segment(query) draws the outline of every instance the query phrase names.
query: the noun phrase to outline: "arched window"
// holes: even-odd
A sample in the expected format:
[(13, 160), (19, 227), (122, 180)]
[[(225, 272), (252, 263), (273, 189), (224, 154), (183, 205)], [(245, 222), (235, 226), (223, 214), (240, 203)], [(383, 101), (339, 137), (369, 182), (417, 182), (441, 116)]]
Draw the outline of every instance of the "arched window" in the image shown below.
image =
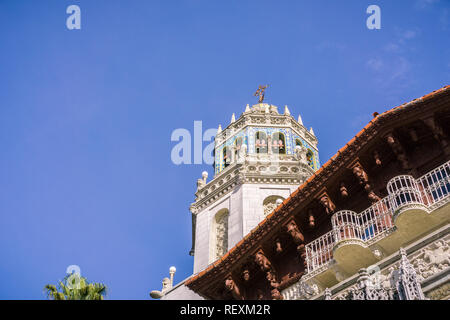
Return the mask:
[(272, 136), (272, 140), (271, 145), (272, 143), (272, 153), (277, 154), (284, 154), (286, 153), (285, 138), (284, 134), (280, 132), (274, 132)]
[(225, 168), (231, 164), (231, 151), (230, 147), (224, 147), (222, 151), (224, 167)]
[(211, 235), (212, 244), (211, 249), (211, 256), (212, 258), (210, 262), (212, 262), (216, 260), (225, 254), (228, 250), (228, 223), (229, 213), (228, 209), (223, 209), (218, 211), (213, 218), (212, 224)]
[(284, 198), (280, 196), (274, 195), (273, 195), (264, 199), (263, 204), (264, 212), (264, 216), (266, 216), (272, 212), (276, 207), (284, 201)]
[(298, 146), (302, 146), (301, 140), (300, 139), (296, 139), (295, 141), (295, 145)]
[(307, 162), (310, 167), (314, 168), (314, 156), (312, 151), (308, 149), (307, 153), (306, 154)]
[(267, 153), (267, 137), (265, 133), (260, 131), (257, 131), (255, 135), (255, 143), (256, 153)]

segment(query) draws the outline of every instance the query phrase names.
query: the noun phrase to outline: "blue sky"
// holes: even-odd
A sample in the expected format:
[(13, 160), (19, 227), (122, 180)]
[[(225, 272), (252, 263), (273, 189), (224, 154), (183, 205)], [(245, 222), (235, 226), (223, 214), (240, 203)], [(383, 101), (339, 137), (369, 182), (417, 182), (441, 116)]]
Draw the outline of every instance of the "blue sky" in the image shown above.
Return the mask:
[[(295, 118), (300, 113), (306, 126), (313, 127), (318, 138), (321, 163), (325, 162), (369, 121), (373, 112), (381, 112), (450, 84), (450, 0), (368, 1), (355, 0), (341, 1), (180, 1), (56, 0), (50, 1), (0, 0), (0, 299), (44, 299), (43, 286), (61, 279), (69, 265), (79, 265), (83, 276), (109, 285), (109, 299), (149, 299), (149, 291), (159, 288), (171, 265), (177, 266), (176, 283), (191, 274), (193, 258), (188, 255), (191, 244), (191, 217), (188, 209), (194, 198), (197, 180), (205, 169), (213, 176), (212, 167), (207, 165), (173, 165), (169, 155), (175, 143), (170, 141), (172, 131), (179, 127), (193, 131), (194, 120), (202, 120), (204, 129), (227, 126), (234, 111), (238, 117), (248, 104), (257, 103), (253, 94), (259, 84), (270, 84), (266, 97), (268, 102), (282, 107), (287, 104)], [(66, 25), (66, 8), (74, 3), (81, 7), (82, 30), (67, 30)], [(366, 9), (371, 3), (381, 7), (381, 30), (368, 30)]]

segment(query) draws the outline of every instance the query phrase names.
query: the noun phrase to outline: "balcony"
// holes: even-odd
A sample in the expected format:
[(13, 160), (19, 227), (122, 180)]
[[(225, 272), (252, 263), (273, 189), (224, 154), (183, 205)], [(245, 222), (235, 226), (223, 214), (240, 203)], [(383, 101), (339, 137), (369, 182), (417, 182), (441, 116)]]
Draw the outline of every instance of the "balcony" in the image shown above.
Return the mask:
[(363, 267), (367, 267), (383, 257), (396, 251), (400, 246), (449, 221), (450, 215), (443, 206), (450, 201), (450, 160), (432, 171), (417, 179), (407, 175), (396, 176), (387, 183), (388, 196), (382, 199), (367, 209), (359, 213), (348, 210), (337, 211), (332, 217), (332, 230), (306, 245), (307, 274), (304, 276), (308, 279), (315, 278), (323, 284), (333, 284), (344, 279)]

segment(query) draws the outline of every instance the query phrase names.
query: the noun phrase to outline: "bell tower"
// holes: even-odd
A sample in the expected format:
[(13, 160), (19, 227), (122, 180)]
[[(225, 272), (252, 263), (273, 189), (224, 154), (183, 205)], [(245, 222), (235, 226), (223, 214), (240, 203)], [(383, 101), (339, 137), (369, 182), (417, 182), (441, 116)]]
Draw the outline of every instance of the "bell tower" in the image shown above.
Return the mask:
[(306, 130), (300, 115), (296, 121), (291, 115), (287, 106), (284, 107), (284, 114), (280, 114), (277, 107), (263, 102), (264, 94), (263, 89), (259, 94), (261, 102), (250, 107), (248, 104), (243, 114), (237, 119), (232, 115), (231, 122), (223, 131), (220, 124), (215, 140), (214, 178), (208, 182), (208, 175), (205, 171), (198, 180), (195, 202), (191, 205), (193, 244), (190, 254), (194, 256), (194, 275), (222, 256), (237, 243), (317, 170), (320, 166), (316, 138), (312, 129)]

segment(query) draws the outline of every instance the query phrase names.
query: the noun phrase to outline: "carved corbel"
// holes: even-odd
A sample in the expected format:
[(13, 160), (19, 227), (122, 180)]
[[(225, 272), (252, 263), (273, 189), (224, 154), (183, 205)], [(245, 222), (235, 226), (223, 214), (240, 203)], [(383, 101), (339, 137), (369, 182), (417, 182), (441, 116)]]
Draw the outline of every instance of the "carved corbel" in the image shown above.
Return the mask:
[(396, 139), (392, 133), (389, 133), (386, 137), (387, 142), (396, 156), (398, 161), (400, 162), (403, 169), (406, 170), (410, 169), (410, 167), (411, 167), (407, 158), (406, 153), (403, 147), (400, 142)]
[(282, 298), (282, 296), (278, 290), (279, 284), (276, 273), (272, 265), (268, 259), (264, 254), (262, 250), (259, 250), (255, 255), (255, 260), (254, 258), (255, 263), (259, 266), (262, 271), (266, 273), (266, 279), (268, 282), (271, 288), (271, 293), (272, 299), (277, 300), (283, 299)]
[(232, 295), (233, 299), (238, 300), (243, 300), (243, 297), (238, 287), (233, 279), (231, 275), (228, 275), (225, 281), (224, 286), (227, 293)]
[(311, 208), (308, 212), (308, 224), (310, 228), (314, 228), (315, 226), (315, 218), (312, 210)]
[(273, 300), (283, 300), (283, 296), (281, 294), (278, 289), (272, 289), (271, 292), (271, 296)]
[(318, 198), (319, 202), (323, 207), (328, 215), (329, 215), (333, 214), (336, 208), (336, 207), (331, 199), (326, 192), (322, 192)]
[(414, 128), (410, 128), (409, 131), (410, 136), (412, 141), (415, 142), (419, 141), (418, 140), (418, 138), (416, 130)]
[(281, 245), (281, 241), (278, 237), (275, 241), (275, 249), (276, 253), (281, 253), (283, 250)]
[(348, 195), (348, 191), (346, 187), (345, 186), (344, 182), (341, 182), (340, 185), (340, 193), (343, 198), (346, 198)]
[(377, 150), (376, 149), (373, 153), (373, 155), (375, 162), (377, 166), (381, 166), (382, 162), (381, 162), (379, 154)]
[(347, 168), (351, 169), (355, 177), (367, 193), (368, 197), (369, 200), (372, 204), (377, 202), (382, 199), (373, 191), (371, 184), (370, 186), (370, 183), (369, 178), (363, 167), (359, 161), (360, 160), (356, 160)]
[(294, 220), (291, 220), (286, 226), (286, 230), (287, 232), (291, 237), (295, 244), (299, 245), (303, 243), (304, 243), (304, 237), (302, 233), (300, 231), (297, 225)]
[(353, 163), (350, 168), (355, 177), (358, 181), (360, 185), (364, 187), (365, 190), (367, 190), (367, 187), (366, 187), (369, 183), (369, 178), (367, 174), (360, 163), (358, 162), (360, 161), (357, 161)]
[(242, 279), (247, 283), (248, 283), (251, 277), (250, 276), (250, 270), (249, 272), (248, 268), (244, 268), (244, 269), (242, 273)]
[(271, 264), (267, 257), (265, 256), (262, 250), (260, 250), (255, 254), (254, 258), (254, 262), (260, 267), (261, 271), (266, 272), (271, 270), (272, 269), (272, 265)]
[(371, 190), (371, 191), (368, 192), (368, 197), (369, 201), (373, 204), (381, 200), (381, 198), (374, 193), (375, 192)]
[(438, 141), (444, 149), (448, 144), (447, 138), (441, 126), (435, 121), (435, 117), (434, 116), (424, 120), (424, 123), (429, 127), (433, 134), (434, 139)]

